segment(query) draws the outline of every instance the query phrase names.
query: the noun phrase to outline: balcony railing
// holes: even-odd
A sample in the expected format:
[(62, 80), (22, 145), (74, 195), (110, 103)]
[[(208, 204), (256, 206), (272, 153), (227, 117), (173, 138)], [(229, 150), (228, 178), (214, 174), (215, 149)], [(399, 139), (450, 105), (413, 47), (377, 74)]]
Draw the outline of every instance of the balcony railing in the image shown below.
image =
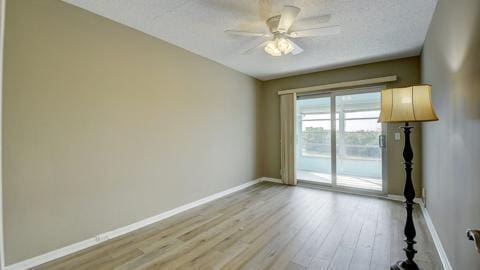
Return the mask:
[[(381, 160), (381, 148), (378, 147), (378, 145), (363, 145), (341, 144), (337, 144), (337, 154), (338, 158), (343, 159), (351, 159), (374, 160)], [(315, 143), (302, 141), (301, 150), (301, 156), (320, 157), (331, 157), (331, 148), (330, 144), (322, 143)]]

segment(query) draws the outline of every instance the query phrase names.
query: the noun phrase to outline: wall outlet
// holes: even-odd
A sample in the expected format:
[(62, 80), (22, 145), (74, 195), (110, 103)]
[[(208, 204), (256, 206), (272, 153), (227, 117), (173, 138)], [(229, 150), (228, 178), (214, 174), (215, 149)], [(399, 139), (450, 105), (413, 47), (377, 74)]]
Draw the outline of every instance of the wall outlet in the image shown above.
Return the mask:
[(109, 239), (108, 235), (104, 234), (100, 234), (96, 236), (95, 239), (97, 242), (101, 242), (105, 241)]
[(400, 140), (400, 133), (398, 132), (397, 131), (394, 135), (395, 140), (398, 141)]

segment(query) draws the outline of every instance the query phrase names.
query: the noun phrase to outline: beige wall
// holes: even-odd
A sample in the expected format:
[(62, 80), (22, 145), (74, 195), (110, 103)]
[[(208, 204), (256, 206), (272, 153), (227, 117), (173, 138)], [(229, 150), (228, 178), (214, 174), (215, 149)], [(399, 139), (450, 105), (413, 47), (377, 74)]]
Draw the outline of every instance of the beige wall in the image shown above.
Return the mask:
[(257, 143), (259, 96), (260, 83), (256, 80), (142, 33), (56, 0), (8, 0), (6, 28), (3, 126), (5, 238), (7, 264), (11, 264), (140, 220), (206, 196), (238, 185), (261, 176)]
[[(265, 177), (271, 177), (280, 178), (280, 140), (279, 97), (276, 93), (280, 90), (311, 86), (332, 83), (378, 77), (390, 75), (398, 75), (398, 81), (387, 84), (387, 87), (407, 86), (412, 84), (419, 83), (420, 79), (419, 57), (412, 57), (403, 59), (356, 66), (302, 75), (267, 81), (263, 84), (262, 101), (262, 137), (263, 169)], [(404, 177), (402, 152), (403, 148), (403, 133), (401, 141), (394, 141), (394, 132), (400, 132), (399, 125), (389, 124), (387, 130), (387, 145), (388, 153), (387, 157), (388, 165), (388, 194), (403, 194)], [(417, 193), (417, 196), (421, 197), (421, 168), (420, 164), (421, 156), (421, 149), (420, 145), (421, 137), (421, 131), (418, 124), (414, 130), (412, 140), (412, 144), (414, 151), (414, 182)]]
[(422, 82), (432, 84), (433, 99), (440, 121), (423, 124), (423, 150), (424, 156), (423, 167), (427, 209), (443, 245), (453, 269), (480, 269), (480, 256), (475, 250), (472, 242), (466, 240), (465, 233), (467, 228), (480, 228), (480, 100), (480, 0), (461, 0), (455, 1), (439, 0), (427, 37), (422, 55)]

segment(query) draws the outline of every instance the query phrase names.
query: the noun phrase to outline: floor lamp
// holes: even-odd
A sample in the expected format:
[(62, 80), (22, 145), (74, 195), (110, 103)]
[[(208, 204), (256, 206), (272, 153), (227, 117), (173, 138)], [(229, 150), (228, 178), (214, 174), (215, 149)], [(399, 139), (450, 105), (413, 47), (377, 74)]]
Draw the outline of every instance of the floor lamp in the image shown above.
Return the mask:
[(387, 89), (381, 91), (381, 110), (379, 122), (386, 123), (406, 123), (402, 127), (404, 134), (404, 145), (403, 154), (405, 170), (405, 184), (404, 188), (405, 206), (407, 214), (404, 232), (406, 237), (405, 241), (407, 245), (404, 249), (407, 258), (397, 262), (391, 266), (390, 270), (401, 270), (405, 269), (412, 270), (420, 269), (414, 260), (415, 253), (417, 252), (414, 248), (416, 233), (412, 216), (412, 212), (414, 204), (415, 192), (411, 177), (413, 153), (410, 142), (410, 134), (413, 127), (408, 123), (413, 122), (434, 121), (439, 120), (433, 107), (431, 95), (431, 85), (416, 85), (411, 87)]

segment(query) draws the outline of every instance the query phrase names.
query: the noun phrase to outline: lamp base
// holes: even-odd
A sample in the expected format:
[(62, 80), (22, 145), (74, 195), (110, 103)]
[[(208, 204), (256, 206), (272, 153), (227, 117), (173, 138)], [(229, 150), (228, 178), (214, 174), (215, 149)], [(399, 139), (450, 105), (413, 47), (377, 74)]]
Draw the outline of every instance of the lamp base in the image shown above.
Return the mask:
[(390, 267), (390, 270), (420, 270), (420, 269), (417, 264), (413, 261), (406, 260), (404, 261), (399, 261)]

